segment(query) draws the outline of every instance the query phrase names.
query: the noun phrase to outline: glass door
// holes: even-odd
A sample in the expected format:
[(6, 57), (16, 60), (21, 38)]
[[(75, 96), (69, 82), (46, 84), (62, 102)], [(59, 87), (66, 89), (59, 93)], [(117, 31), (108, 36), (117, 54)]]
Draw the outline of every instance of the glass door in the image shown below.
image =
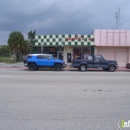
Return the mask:
[(71, 63), (71, 53), (67, 53), (67, 63)]
[(58, 51), (57, 53), (57, 57), (59, 60), (63, 60), (63, 51)]

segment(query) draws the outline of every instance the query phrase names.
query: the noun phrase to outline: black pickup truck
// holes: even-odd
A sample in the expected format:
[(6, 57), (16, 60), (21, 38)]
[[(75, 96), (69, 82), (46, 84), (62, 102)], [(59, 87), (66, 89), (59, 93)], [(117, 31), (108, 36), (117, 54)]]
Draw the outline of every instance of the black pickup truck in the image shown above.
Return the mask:
[(79, 71), (86, 71), (88, 67), (89, 68), (102, 68), (104, 70), (113, 72), (118, 68), (118, 64), (117, 61), (110, 60), (106, 60), (100, 55), (87, 55), (89, 56), (85, 57), (85, 59), (76, 59), (72, 60), (72, 63), (70, 67), (78, 68)]

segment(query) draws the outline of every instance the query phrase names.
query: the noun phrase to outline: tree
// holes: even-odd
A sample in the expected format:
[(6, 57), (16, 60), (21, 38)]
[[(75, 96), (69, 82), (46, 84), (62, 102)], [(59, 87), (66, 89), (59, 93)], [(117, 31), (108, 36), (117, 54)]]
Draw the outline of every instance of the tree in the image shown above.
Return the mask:
[(34, 41), (36, 33), (35, 29), (33, 32), (32, 30), (28, 32), (28, 38), (32, 45), (34, 45)]
[(13, 31), (15, 32), (10, 33), (8, 41), (8, 45), (10, 49), (13, 53), (15, 56), (16, 54), (16, 61), (19, 61), (20, 60), (21, 52), (22, 49), (24, 45), (24, 37), (22, 33), (17, 31)]
[(26, 40), (25, 40), (23, 45), (21, 49), (22, 55), (23, 56), (24, 56), (32, 52), (33, 48), (33, 47), (30, 41)]
[(0, 56), (9, 56), (9, 52), (10, 54), (8, 46), (4, 45), (0, 47)]

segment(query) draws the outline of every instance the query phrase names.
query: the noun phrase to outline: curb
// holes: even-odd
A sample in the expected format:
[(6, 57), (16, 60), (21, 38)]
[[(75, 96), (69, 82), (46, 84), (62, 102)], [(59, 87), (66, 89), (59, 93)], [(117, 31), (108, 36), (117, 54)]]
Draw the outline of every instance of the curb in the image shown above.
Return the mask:
[[(130, 69), (126, 69), (125, 67), (118, 67), (120, 68), (116, 69), (116, 71), (129, 71)], [(64, 67), (64, 70), (79, 70), (76, 68), (70, 68), (68, 65), (65, 69)], [(93, 72), (94, 70), (97, 71), (102, 71), (100, 70), (105, 71), (101, 69), (88, 68), (90, 69), (86, 69), (90, 71), (92, 70)]]

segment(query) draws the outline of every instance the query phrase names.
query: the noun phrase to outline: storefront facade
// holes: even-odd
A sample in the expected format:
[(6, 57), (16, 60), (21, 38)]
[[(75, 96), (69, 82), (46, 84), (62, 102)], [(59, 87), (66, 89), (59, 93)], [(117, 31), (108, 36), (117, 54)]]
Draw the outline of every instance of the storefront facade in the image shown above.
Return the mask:
[(120, 67), (125, 67), (126, 63), (130, 63), (130, 30), (110, 30), (96, 29), (95, 31), (94, 29), (95, 44), (96, 48), (95, 46), (95, 54), (100, 54), (104, 56), (104, 58), (111, 60), (117, 60)]
[(72, 59), (85, 59), (85, 57), (89, 54), (94, 54), (94, 50), (95, 46), (94, 41), (94, 35), (71, 35), (65, 34), (67, 35), (47, 35), (35, 36), (35, 53), (41, 53), (48, 54), (52, 54), (55, 58), (64, 60), (67, 64), (71, 64)]
[(96, 29), (93, 31), (93, 35), (68, 35), (70, 34), (62, 35), (45, 35), (35, 36), (35, 52), (33, 53), (37, 53), (52, 54), (55, 58), (62, 59), (68, 64), (71, 64), (72, 59), (85, 59), (86, 56), (90, 54), (101, 54), (105, 59), (116, 60), (118, 61), (119, 66), (123, 67), (127, 64), (125, 63), (130, 63), (130, 30), (110, 30)]

